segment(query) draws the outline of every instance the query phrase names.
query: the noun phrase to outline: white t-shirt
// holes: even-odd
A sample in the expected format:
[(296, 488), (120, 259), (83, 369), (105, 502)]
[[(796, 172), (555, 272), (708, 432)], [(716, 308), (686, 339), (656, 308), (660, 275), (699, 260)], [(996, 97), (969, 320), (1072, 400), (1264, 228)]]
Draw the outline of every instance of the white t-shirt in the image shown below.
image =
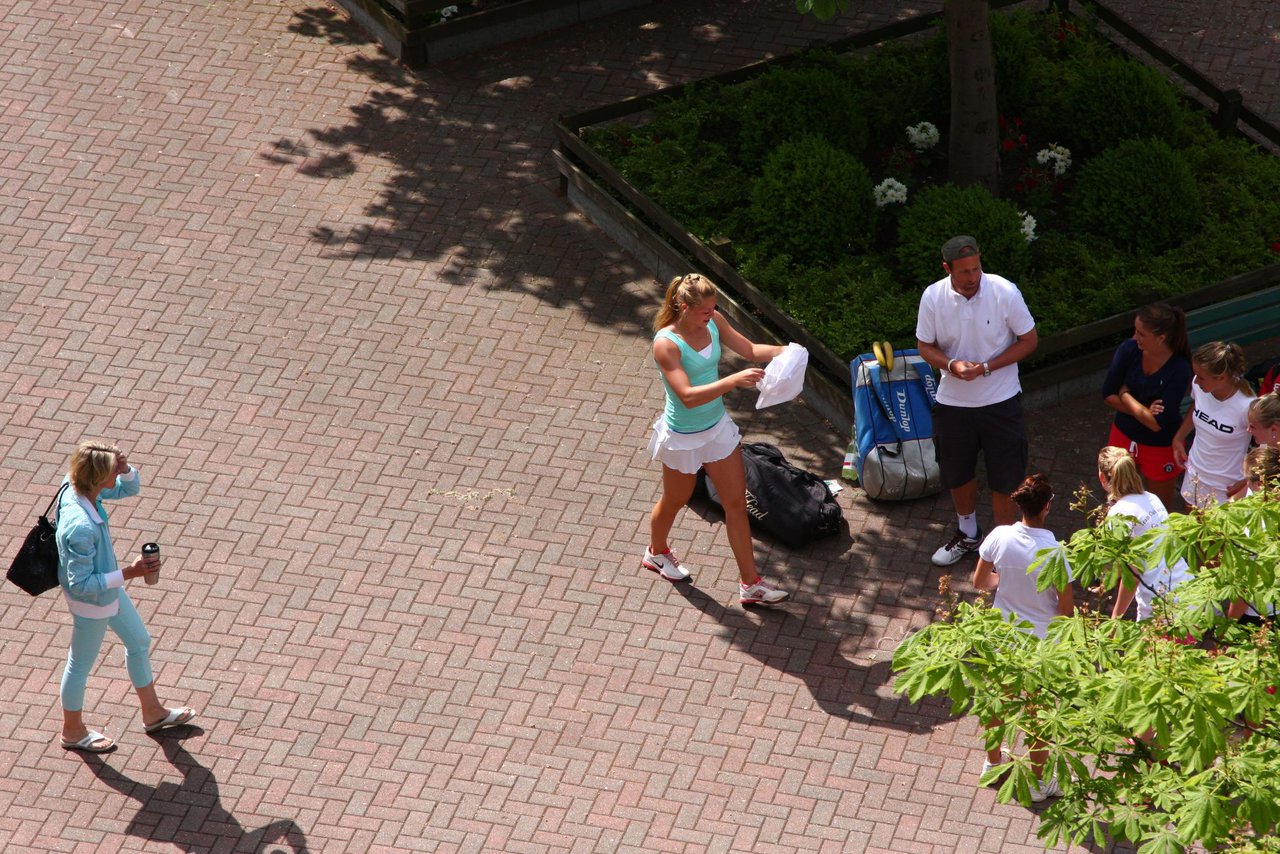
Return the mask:
[(1039, 550), (1059, 547), (1058, 541), (1050, 531), (1040, 528), (1030, 528), (1019, 522), (994, 528), (983, 541), (979, 549), (979, 557), (994, 564), (998, 577), (998, 584), (993, 605), (1007, 616), (1012, 614), (1031, 623), (1035, 636), (1044, 639), (1049, 622), (1058, 614), (1059, 595), (1055, 589), (1049, 588), (1042, 592), (1035, 590), (1039, 571), (1028, 572)]
[(1187, 470), (1182, 484), (1182, 495), (1189, 505), (1202, 506), (1209, 502), (1223, 503), (1227, 500), (1226, 489), (1240, 478), (1244, 457), (1251, 441), (1247, 429), (1247, 413), (1253, 398), (1238, 390), (1224, 402), (1192, 383), (1192, 422), (1195, 428), (1195, 436), (1188, 458)]
[[(1157, 592), (1163, 596), (1170, 592), (1179, 584), (1192, 578), (1186, 563), (1181, 560), (1171, 568), (1163, 561), (1143, 571), (1135, 592), (1138, 621), (1152, 617), (1152, 605)], [(1116, 516), (1129, 516), (1137, 520), (1131, 527), (1131, 534), (1135, 537), (1154, 529), (1163, 527), (1170, 516), (1157, 496), (1148, 492), (1123, 496), (1117, 500), (1108, 513), (1108, 518)], [(1129, 573), (1132, 581), (1131, 571), (1127, 568), (1122, 571)], [(1158, 543), (1152, 549), (1158, 548)]]
[[(936, 343), (948, 358), (979, 363), (988, 362), (1006, 350), (1017, 338), (1030, 332), (1035, 323), (1018, 288), (1010, 281), (998, 275), (982, 273), (978, 293), (968, 300), (953, 290), (949, 276), (930, 285), (921, 296), (916, 331), (918, 341)], [(1018, 368), (1015, 363), (992, 371), (990, 376), (964, 381), (943, 372), (937, 395), (938, 402), (948, 405), (971, 408), (992, 405), (1009, 399), (1021, 391)]]

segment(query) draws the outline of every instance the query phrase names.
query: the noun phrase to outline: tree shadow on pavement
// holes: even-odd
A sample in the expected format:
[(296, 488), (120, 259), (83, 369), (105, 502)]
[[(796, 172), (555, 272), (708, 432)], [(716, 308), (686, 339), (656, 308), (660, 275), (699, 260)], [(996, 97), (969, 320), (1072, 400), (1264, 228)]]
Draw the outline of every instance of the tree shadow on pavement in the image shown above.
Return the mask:
[(291, 852), (303, 854), (308, 851), (306, 836), (296, 822), (290, 819), (275, 821), (254, 830), (246, 830), (237, 818), (226, 810), (221, 803), (218, 781), (209, 769), (201, 765), (183, 746), (182, 741), (204, 733), (199, 727), (189, 727), (182, 734), (168, 733), (153, 738), (160, 741), (167, 759), (182, 775), (181, 783), (161, 782), (153, 787), (126, 777), (106, 762), (103, 755), (83, 754), (81, 758), (98, 779), (125, 795), (140, 802), (141, 807), (126, 827), (127, 834), (144, 839), (168, 844), (188, 854), (228, 854), (232, 852)]
[(862, 632), (838, 632), (833, 629), (829, 607), (813, 604), (802, 617), (792, 613), (785, 606), (753, 608), (760, 619), (759, 624), (741, 611), (729, 609), (692, 584), (674, 584), (675, 589), (692, 605), (721, 626), (721, 634), (731, 645), (772, 669), (800, 678), (818, 706), (829, 715), (860, 724), (883, 726), (911, 733), (923, 733), (951, 718), (944, 706), (929, 700), (913, 706), (903, 698), (882, 696), (877, 689), (891, 684), (892, 676), (889, 660), (864, 665), (850, 658), (847, 649)]

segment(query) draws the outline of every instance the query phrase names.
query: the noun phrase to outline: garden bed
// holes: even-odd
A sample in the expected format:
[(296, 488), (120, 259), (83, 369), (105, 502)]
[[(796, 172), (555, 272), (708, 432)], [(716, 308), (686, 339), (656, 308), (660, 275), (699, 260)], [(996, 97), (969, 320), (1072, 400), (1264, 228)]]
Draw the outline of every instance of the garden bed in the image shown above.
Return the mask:
[[(764, 339), (800, 342), (811, 350), (809, 401), (845, 435), (852, 421), (848, 361), (852, 351), (866, 350), (869, 338), (828, 346), (778, 305), (776, 288), (769, 294), (769, 276), (756, 250), (754, 269), (765, 271), (757, 277), (743, 271), (738, 246), (710, 231), (715, 226), (699, 223), (700, 236), (639, 189), (584, 139), (584, 133), (607, 123), (622, 130), (615, 135), (626, 146), (629, 125), (667, 104), (689, 98), (691, 88), (709, 86), (706, 81), (641, 96), (560, 120), (555, 127), (560, 141), (557, 159), (570, 200), (653, 270), (660, 280), (687, 269), (704, 270), (736, 296), (736, 320)], [(1043, 326), (1041, 347), (1023, 374), (1029, 405), (1051, 402), (1093, 386), (1116, 344), (1132, 325), (1132, 307), (1106, 292), (1106, 283), (1092, 298), (1107, 316), (1067, 329), (1061, 316), (1072, 319), (1084, 298), (1070, 291), (1074, 283), (1060, 275), (1056, 293), (1059, 303), (1057, 334)], [(1280, 264), (1266, 262), (1279, 256), (1254, 251), (1248, 256), (1260, 269), (1248, 269), (1214, 285), (1146, 294), (1180, 304), (1189, 310), (1202, 309), (1204, 328), (1243, 343), (1280, 334), (1277, 306), (1280, 297)], [(1280, 132), (1243, 107), (1234, 93), (1220, 91), (1163, 50), (1151, 49), (1155, 60), (1174, 65), (1184, 85), (1218, 106), (1211, 119), (1224, 132), (1233, 133), (1237, 123), (1244, 123), (1254, 135), (1280, 143)], [(937, 13), (901, 22), (832, 44), (838, 50), (851, 52), (933, 28)], [(759, 78), (788, 65), (804, 69), (809, 55), (801, 54), (757, 64), (710, 79), (711, 86), (728, 87)], [(915, 274), (915, 292), (901, 295), (894, 341), (899, 347), (914, 344), (914, 303), (923, 284)], [(1249, 320), (1235, 326), (1207, 306), (1274, 288), (1274, 294), (1243, 303)], [(1103, 23), (1135, 44), (1143, 45), (1143, 36), (1107, 9), (1091, 5), (1093, 27)], [(819, 278), (815, 291), (841, 286), (836, 280)], [(1223, 277), (1220, 273), (1191, 279), (1204, 284)], [(874, 282), (869, 298), (881, 297), (882, 285)], [(1015, 130), (1006, 134), (1006, 145), (1017, 146)], [(1274, 209), (1266, 207), (1267, 227), (1275, 221)], [(1044, 294), (1032, 284), (1028, 302)], [(723, 174), (723, 183), (733, 184), (737, 175)], [(1062, 18), (1062, 28), (1074, 27), (1073, 18)], [(646, 146), (665, 142), (635, 137)], [(696, 106), (696, 110), (718, 110), (714, 105)], [(998, 261), (991, 271), (1006, 273)]]
[(652, 0), (479, 0), (469, 3), (457, 3), (444, 0), (336, 0), (353, 19), (372, 34), (392, 56), (410, 66), (419, 66), (454, 58), (483, 49), (525, 38), (632, 7), (647, 4)]

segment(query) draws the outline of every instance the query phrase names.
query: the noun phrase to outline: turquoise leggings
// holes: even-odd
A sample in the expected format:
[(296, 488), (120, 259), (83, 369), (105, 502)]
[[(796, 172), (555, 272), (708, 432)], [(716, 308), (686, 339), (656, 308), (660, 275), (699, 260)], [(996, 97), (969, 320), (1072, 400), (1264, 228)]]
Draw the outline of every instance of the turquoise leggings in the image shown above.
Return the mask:
[(119, 598), (119, 611), (114, 617), (100, 619), (86, 618), (73, 615), (73, 632), (66, 666), (61, 682), (60, 694), (62, 707), (68, 711), (82, 711), (87, 679), (97, 659), (107, 628), (111, 628), (124, 644), (126, 667), (134, 688), (142, 688), (154, 682), (149, 656), (151, 637), (129, 597), (122, 589)]

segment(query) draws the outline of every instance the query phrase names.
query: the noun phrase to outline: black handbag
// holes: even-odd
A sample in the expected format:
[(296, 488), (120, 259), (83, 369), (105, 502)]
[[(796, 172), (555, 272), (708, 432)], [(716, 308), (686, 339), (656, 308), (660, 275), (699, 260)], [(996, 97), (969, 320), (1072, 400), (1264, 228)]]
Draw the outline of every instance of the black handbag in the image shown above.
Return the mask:
[(58, 573), (59, 558), (56, 540), (56, 521), (52, 522), (48, 518), (69, 484), (63, 484), (45, 512), (39, 518), (27, 536), (6, 574), (8, 580), (32, 596), (36, 596), (59, 585)]

